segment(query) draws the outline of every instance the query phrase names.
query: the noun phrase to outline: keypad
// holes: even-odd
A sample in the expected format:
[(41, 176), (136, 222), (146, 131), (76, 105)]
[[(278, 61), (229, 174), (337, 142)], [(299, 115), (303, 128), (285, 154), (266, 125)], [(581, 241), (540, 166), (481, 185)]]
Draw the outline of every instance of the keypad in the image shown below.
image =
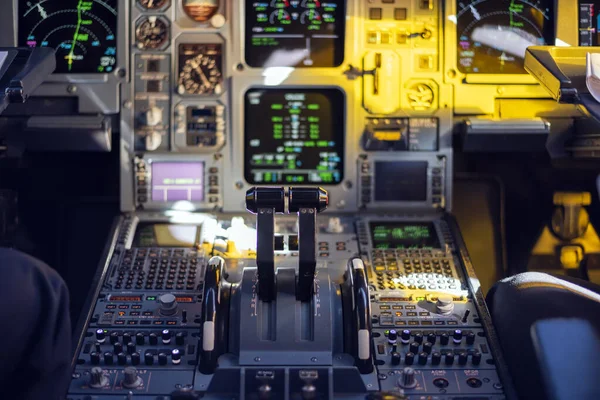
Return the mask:
[(461, 290), (461, 284), (450, 258), (439, 250), (417, 249), (405, 250), (385, 249), (376, 249), (371, 252), (374, 279), (371, 283), (378, 290)]
[(190, 252), (183, 249), (163, 249), (142, 248), (126, 250), (122, 260), (111, 280), (115, 290), (198, 290), (203, 272), (204, 259), (195, 252)]

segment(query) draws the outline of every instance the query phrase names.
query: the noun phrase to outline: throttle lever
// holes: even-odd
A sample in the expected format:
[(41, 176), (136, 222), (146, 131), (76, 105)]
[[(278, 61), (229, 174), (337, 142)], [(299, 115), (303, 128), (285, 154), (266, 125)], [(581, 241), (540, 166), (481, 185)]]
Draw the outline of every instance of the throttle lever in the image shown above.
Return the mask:
[(221, 299), (221, 291), (222, 279), (225, 262), (223, 258), (216, 256), (209, 260), (205, 273), (202, 303), (202, 346), (200, 358), (200, 371), (204, 374), (213, 374), (217, 366), (218, 352), (218, 343), (217, 330), (219, 314), (219, 307)]
[(275, 222), (275, 213), (283, 213), (285, 208), (285, 189), (282, 187), (271, 187), (259, 188), (253, 187), (246, 192), (246, 207), (249, 212), (257, 215), (257, 222), (256, 226), (257, 234), (257, 255), (256, 259), (258, 274), (258, 295), (261, 301), (270, 302), (275, 299), (275, 262), (274, 258), (275, 244), (274, 226)]
[(362, 259), (355, 257), (348, 261), (347, 270), (348, 278), (353, 280), (351, 282), (351, 290), (353, 314), (356, 321), (357, 354), (355, 363), (358, 369), (361, 374), (368, 374), (373, 372), (373, 366), (371, 348), (372, 335), (370, 297), (366, 270)]

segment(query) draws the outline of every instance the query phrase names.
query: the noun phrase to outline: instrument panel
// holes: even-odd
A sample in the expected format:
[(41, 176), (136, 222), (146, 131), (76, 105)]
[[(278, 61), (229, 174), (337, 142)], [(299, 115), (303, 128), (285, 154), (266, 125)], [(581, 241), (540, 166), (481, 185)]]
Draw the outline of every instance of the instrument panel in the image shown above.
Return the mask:
[[(81, 112), (120, 113), (122, 139), (122, 210), (166, 210), (185, 201), (192, 210), (242, 211), (239, 195), (252, 185), (288, 184), (325, 186), (336, 211), (344, 212), (391, 209), (397, 206), (420, 212), (450, 211), (452, 206), (452, 133), (460, 115), (494, 116), (505, 99), (546, 98), (545, 91), (532, 83), (522, 67), (526, 46), (573, 40), (557, 22), (573, 8), (579, 13), (579, 41), (594, 44), (597, 5), (591, 0), (579, 0), (576, 4), (546, 0), (372, 0), (266, 0), (262, 1), (186, 0), (136, 0), (127, 5), (113, 0), (73, 1), (12, 0), (18, 18), (15, 41), (24, 46), (57, 46), (58, 68), (51, 81), (68, 86), (73, 79), (86, 89), (69, 94), (78, 98)], [(191, 178), (192, 195), (175, 195), (177, 189), (156, 180), (152, 169), (165, 162), (191, 167), (170, 176), (185, 187)], [(62, 86), (41, 88), (49, 96)], [(153, 195), (162, 190), (169, 194), (162, 197)], [(193, 179), (186, 174), (195, 170)]]

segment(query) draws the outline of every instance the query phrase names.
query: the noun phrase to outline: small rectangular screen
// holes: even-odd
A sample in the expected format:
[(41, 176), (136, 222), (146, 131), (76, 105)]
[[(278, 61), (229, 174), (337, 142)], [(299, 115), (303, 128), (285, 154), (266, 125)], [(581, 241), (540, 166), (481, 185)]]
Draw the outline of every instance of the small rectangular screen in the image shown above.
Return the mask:
[(255, 68), (282, 67), (308, 68), (313, 67), (336, 67), (342, 64), (344, 60), (346, 5), (345, 0), (264, 0), (260, 1), (252, 0), (246, 0), (245, 49), (245, 57), (248, 65)]
[(579, 46), (598, 46), (600, 43), (600, 0), (578, 0), (579, 4), (579, 15), (578, 19), (579, 23)]
[(43, 1), (19, 0), (18, 45), (25, 47), (49, 47), (56, 50), (57, 63), (55, 73), (108, 73), (113, 72), (117, 65), (117, 45), (118, 0), (98, 0), (92, 1), (70, 0), (47, 0)]
[(440, 243), (436, 232), (433, 223), (417, 223), (413, 224), (390, 222), (370, 222), (370, 228), (373, 246), (379, 249), (394, 249), (417, 248), (440, 248)]
[(151, 223), (140, 223), (137, 228), (133, 242), (133, 247), (192, 247), (196, 244), (198, 235), (198, 226), (194, 225), (157, 224)]
[(344, 143), (345, 121), (344, 113), (345, 97), (342, 91), (334, 89), (250, 89), (245, 96), (245, 180), (251, 184), (338, 184), (344, 179)]
[(396, 162), (375, 162), (375, 202), (393, 202), (397, 201), (414, 202), (422, 202), (427, 200), (427, 176), (428, 162), (419, 162), (400, 161)]
[(554, 0), (456, 0), (457, 12), (455, 19), (457, 34), (457, 65), (460, 72), (468, 74), (525, 74), (524, 63), (527, 47), (554, 44)]
[(157, 162), (152, 164), (152, 202), (174, 202), (179, 201), (202, 202), (204, 199), (204, 163), (198, 162)]

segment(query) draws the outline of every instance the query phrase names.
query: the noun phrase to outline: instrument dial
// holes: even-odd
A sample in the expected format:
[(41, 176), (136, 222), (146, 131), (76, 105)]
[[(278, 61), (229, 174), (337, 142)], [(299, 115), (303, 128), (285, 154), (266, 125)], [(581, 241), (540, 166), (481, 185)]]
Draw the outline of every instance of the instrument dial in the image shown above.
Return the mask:
[(157, 49), (165, 45), (169, 38), (169, 27), (167, 22), (160, 18), (155, 16), (151, 16), (146, 18), (141, 22), (136, 30), (136, 37), (139, 49)]
[(195, 95), (205, 95), (220, 94), (222, 91), (223, 74), (222, 76), (222, 53), (220, 44), (182, 44), (179, 48), (179, 70), (178, 93), (184, 95), (184, 94)]
[(155, 10), (163, 8), (166, 4), (168, 4), (169, 0), (138, 0), (138, 4), (144, 8), (150, 10)]

